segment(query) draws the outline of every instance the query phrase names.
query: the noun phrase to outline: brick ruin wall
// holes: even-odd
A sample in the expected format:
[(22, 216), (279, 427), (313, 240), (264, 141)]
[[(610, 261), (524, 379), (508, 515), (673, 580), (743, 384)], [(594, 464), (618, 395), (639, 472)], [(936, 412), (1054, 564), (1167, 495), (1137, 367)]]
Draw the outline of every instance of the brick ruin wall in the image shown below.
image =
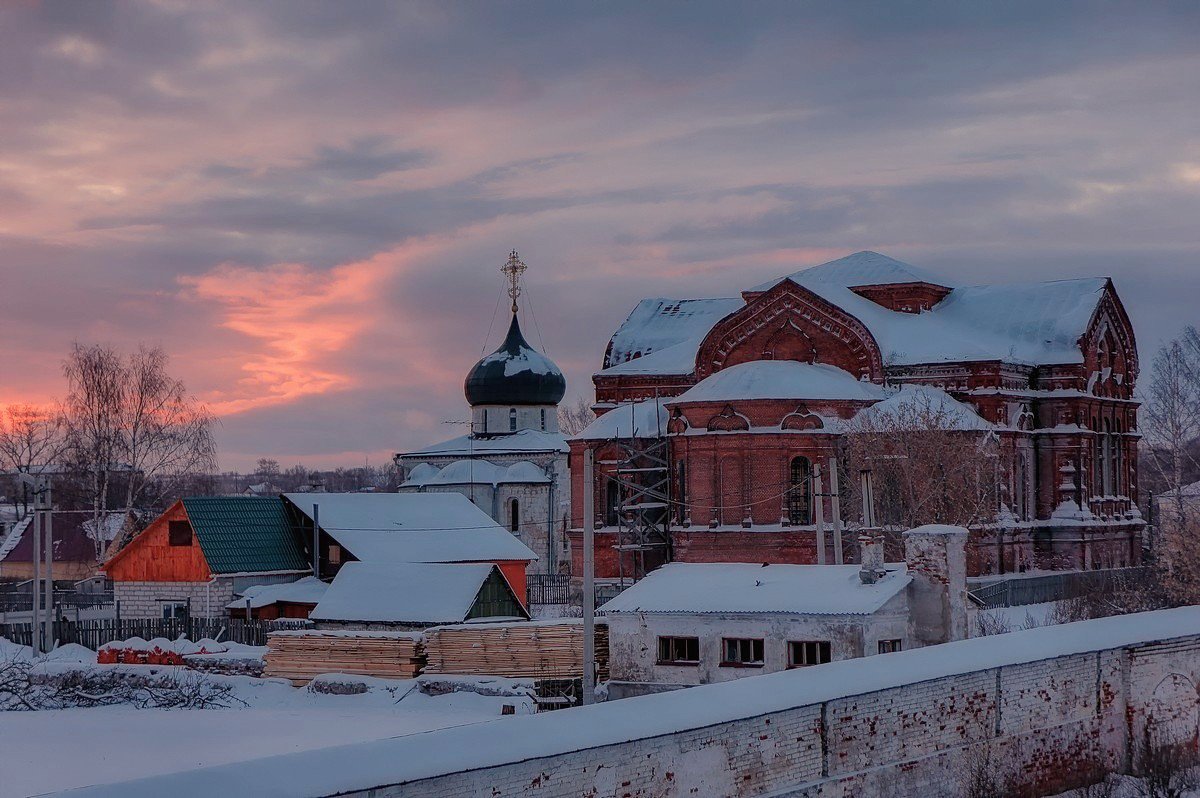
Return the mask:
[[(963, 794), (970, 762), (986, 755), (1002, 774), (1017, 775), (1030, 794), (1051, 794), (1076, 785), (1092, 763), (1127, 773), (1136, 766), (1135, 755), (1144, 730), (1151, 727), (1175, 740), (1195, 740), (1197, 729), (1197, 679), (1200, 675), (1200, 636), (1188, 636), (1163, 643), (1065, 656), (965, 673), (655, 737), (416, 781), (352, 794), (374, 798), (419, 796), (434, 798), (475, 794), (492, 796), (662, 798), (691, 795), (832, 797), (899, 795), (954, 796)], [(629, 699), (631, 712), (640, 699)]]

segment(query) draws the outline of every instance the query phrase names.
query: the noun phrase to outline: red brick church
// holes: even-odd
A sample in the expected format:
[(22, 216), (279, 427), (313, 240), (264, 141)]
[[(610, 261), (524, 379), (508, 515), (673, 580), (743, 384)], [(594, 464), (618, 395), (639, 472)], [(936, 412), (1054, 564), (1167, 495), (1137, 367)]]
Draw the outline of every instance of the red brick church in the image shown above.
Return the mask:
[[(1137, 507), (1136, 453), (1138, 404), (1133, 398), (1138, 363), (1132, 325), (1109, 278), (965, 287), (877, 253), (861, 252), (745, 290), (738, 297), (707, 299), (645, 299), (638, 304), (608, 343), (602, 370), (595, 374), (597, 421), (570, 442), (572, 517), (577, 528), (583, 516), (583, 452), (594, 451), (597, 576), (633, 575), (667, 560), (815, 563), (817, 513), (829, 525), (833, 501), (815, 497), (814, 468), (838, 454), (845, 425), (866, 409), (920, 395), (950, 408), (966, 429), (1002, 441), (1006, 465), (999, 520), (973, 531), (969, 550), (970, 570), (976, 574), (1122, 566), (1140, 562), (1143, 522)], [(655, 514), (663, 539), (631, 538), (628, 527), (646, 524), (647, 508)], [(632, 472), (645, 472), (646, 493), (628, 487)], [(574, 559), (580, 559), (581, 530), (570, 532)], [(844, 506), (840, 513), (852, 529), (861, 514)], [(853, 534), (847, 533), (847, 559), (853, 559)]]

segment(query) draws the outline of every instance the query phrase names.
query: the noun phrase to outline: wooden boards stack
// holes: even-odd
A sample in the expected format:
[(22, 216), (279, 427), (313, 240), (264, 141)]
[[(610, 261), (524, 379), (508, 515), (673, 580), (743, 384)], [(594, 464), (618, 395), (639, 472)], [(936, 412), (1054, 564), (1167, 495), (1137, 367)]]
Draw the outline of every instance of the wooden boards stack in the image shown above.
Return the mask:
[[(499, 623), (471, 623), (431, 628), (425, 632), (426, 673), (478, 674), (511, 677), (544, 678), (582, 678), (582, 651), (583, 629), (581, 620), (563, 619), (550, 621)], [(608, 665), (608, 637), (606, 624), (596, 623), (596, 654), (600, 681), (607, 679)]]
[(393, 679), (413, 678), (420, 674), (424, 662), (420, 632), (367, 632), (306, 630), (271, 633), (268, 637), (268, 648), (263, 676), (287, 678), (297, 685), (305, 684), (316, 676), (328, 673), (343, 673)]

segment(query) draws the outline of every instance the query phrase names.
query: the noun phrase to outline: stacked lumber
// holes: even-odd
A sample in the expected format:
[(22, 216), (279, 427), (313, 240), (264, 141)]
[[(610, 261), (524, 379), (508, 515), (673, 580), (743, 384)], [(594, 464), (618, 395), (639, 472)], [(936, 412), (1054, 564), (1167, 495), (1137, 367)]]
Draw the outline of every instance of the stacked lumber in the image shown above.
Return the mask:
[[(425, 631), (426, 673), (470, 674), (535, 678), (582, 678), (583, 625), (580, 619), (557, 619), (552, 621), (488, 623), (470, 623), (435, 627)], [(596, 654), (600, 681), (608, 678), (608, 626), (600, 621), (595, 628)]]
[(342, 673), (393, 679), (413, 678), (420, 674), (424, 660), (421, 643), (421, 634), (416, 632), (367, 632), (304, 630), (275, 632), (268, 635), (268, 650), (265, 656), (264, 676), (290, 679), (297, 686), (305, 684), (318, 675), (329, 673)]

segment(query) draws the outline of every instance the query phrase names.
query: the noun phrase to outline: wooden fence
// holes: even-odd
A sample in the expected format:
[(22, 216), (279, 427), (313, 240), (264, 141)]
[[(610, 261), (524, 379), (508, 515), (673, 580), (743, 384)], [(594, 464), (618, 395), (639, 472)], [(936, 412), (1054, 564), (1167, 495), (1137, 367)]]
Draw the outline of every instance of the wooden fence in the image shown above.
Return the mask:
[(532, 574), (527, 577), (527, 605), (538, 604), (555, 605), (572, 603), (571, 579), (570, 575), (554, 574)]
[(971, 596), (984, 608), (1010, 607), (1058, 601), (1079, 597), (1090, 593), (1112, 590), (1126, 580), (1136, 580), (1146, 575), (1148, 569), (1144, 567), (1133, 567), (1047, 574), (1039, 576), (1010, 578), (978, 583), (978, 587), (970, 587)]
[[(138, 637), (148, 640), (155, 638), (174, 640), (182, 636), (194, 641), (205, 638), (265, 647), (269, 631), (307, 628), (312, 624), (303, 620), (253, 620), (194, 618), (175, 618), (170, 619), (109, 619), (76, 621), (60, 620), (53, 623), (50, 644), (76, 643), (94, 650), (109, 642)], [(34, 630), (32, 622), (0, 625), (0, 636), (22, 645), (32, 645)]]

